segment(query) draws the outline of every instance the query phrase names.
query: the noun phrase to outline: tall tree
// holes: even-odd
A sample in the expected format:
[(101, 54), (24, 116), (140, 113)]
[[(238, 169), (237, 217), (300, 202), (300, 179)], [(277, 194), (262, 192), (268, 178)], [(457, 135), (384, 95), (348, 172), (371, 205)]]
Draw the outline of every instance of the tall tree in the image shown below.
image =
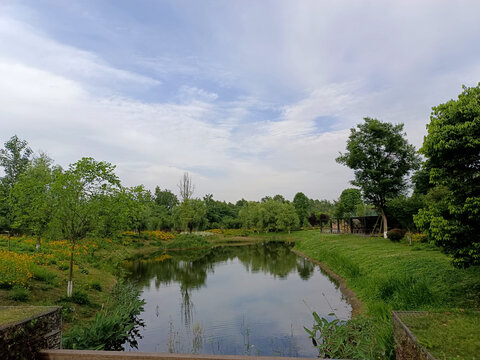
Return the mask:
[(296, 210), (300, 223), (301, 226), (307, 225), (308, 227), (308, 217), (310, 213), (311, 209), (311, 204), (309, 199), (304, 193), (300, 192), (299, 192), (294, 196), (293, 203), (293, 204)]
[(4, 167), (5, 175), (2, 180), (6, 183), (9, 188), (13, 188), (19, 176), (26, 170), (33, 152), (28, 146), (27, 140), (20, 140), (15, 134), (4, 144), (5, 148), (0, 150), (0, 166)]
[[(19, 176), (26, 170), (29, 163), (32, 151), (28, 146), (27, 141), (19, 139), (15, 134), (4, 145), (4, 149), (0, 149), (0, 166), (4, 168), (5, 175), (0, 182), (0, 227), (8, 231), (10, 236), (14, 220), (13, 207), (14, 203), (11, 197), (11, 192)], [(9, 241), (9, 249), (10, 247), (10, 239)]]
[(71, 246), (70, 255), (69, 277), (67, 291), (67, 296), (71, 296), (73, 289), (73, 264), (75, 247), (77, 243), (86, 237), (88, 233), (94, 232), (98, 223), (97, 219), (105, 204), (105, 200), (115, 192), (120, 186), (120, 182), (114, 172), (115, 166), (105, 162), (98, 162), (92, 158), (84, 158), (69, 166), (69, 169), (58, 175), (53, 184), (52, 189), (54, 200), (54, 217), (55, 223), (59, 228), (64, 238), (69, 241)]
[[(458, 96), (458, 100), (451, 100), (432, 109), (431, 120), (427, 126), (428, 134), (425, 138), (421, 151), (427, 158), (429, 168), (430, 182), (435, 185), (444, 187), (448, 190), (442, 201), (448, 206), (443, 206), (443, 211), (438, 211), (438, 206), (427, 208), (418, 215), (417, 223), (428, 232), (429, 237), (454, 256), (454, 264), (460, 267), (464, 267), (480, 263), (480, 224), (479, 220), (480, 212), (480, 83), (475, 87), (463, 87), (463, 92)], [(427, 217), (428, 221), (423, 222)]]
[(352, 128), (347, 143), (346, 152), (337, 157), (336, 161), (349, 167), (354, 170), (355, 180), (350, 182), (362, 190), (364, 199), (376, 207), (382, 213), (384, 237), (387, 237), (388, 224), (385, 210), (387, 202), (403, 193), (407, 187), (407, 175), (419, 166), (419, 159), (413, 146), (409, 144), (405, 137), (406, 135), (403, 131), (403, 124), (396, 125), (366, 117), (363, 124), (358, 124), (356, 128)]
[(46, 154), (40, 154), (40, 157), (35, 157), (24, 173), (20, 174), (12, 190), (14, 220), (13, 227), (35, 236), (37, 240), (36, 249), (40, 250), (40, 240), (46, 231), (52, 215), (53, 207), (53, 199), (50, 189), (55, 177), (61, 170), (57, 167), (52, 167), (52, 161)]

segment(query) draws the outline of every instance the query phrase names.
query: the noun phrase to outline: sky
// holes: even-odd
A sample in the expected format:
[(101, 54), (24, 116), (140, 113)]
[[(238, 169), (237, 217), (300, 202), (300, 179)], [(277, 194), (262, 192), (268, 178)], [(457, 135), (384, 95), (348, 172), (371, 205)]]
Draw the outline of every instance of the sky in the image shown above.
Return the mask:
[(479, 1), (407, 0), (264, 1), (128, 0), (28, 1), (0, 0), (0, 144), (5, 143), (14, 134), (27, 141), (33, 150), (46, 152), (58, 164), (65, 167), (86, 156), (115, 164), (117, 174), (125, 186), (143, 185), (152, 190), (157, 186), (177, 192), (177, 185), (184, 172), (191, 174), (197, 198), (212, 193), (215, 199), (235, 202), (240, 199), (257, 200), (266, 195), (283, 194), (288, 200), (301, 191), (311, 198), (335, 200), (353, 177), (353, 172), (334, 160), (344, 150), (351, 129), (368, 116), (393, 123), (404, 123), (408, 141), (418, 149), (422, 144), (432, 107), (457, 97), (463, 86), (476, 86), (480, 80)]

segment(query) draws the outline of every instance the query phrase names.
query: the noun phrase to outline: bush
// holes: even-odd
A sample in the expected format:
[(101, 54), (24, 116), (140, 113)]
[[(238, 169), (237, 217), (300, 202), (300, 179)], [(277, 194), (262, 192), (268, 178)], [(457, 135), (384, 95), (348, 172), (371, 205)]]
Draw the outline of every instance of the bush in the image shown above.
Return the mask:
[(412, 242), (419, 242), (424, 243), (428, 242), (428, 236), (426, 234), (420, 233), (416, 233), (418, 234), (411, 234), (411, 238)]
[(404, 236), (404, 232), (402, 229), (394, 228), (396, 229), (392, 229), (386, 233), (388, 238), (389, 239), (394, 242), (399, 242)]
[(91, 303), (86, 293), (78, 291), (74, 291), (71, 297), (63, 296), (61, 297), (60, 301), (65, 302), (69, 302), (74, 303), (80, 305), (90, 305)]
[(30, 293), (28, 289), (21, 287), (16, 287), (12, 289), (9, 294), (9, 297), (11, 300), (24, 302), (29, 300), (30, 296)]

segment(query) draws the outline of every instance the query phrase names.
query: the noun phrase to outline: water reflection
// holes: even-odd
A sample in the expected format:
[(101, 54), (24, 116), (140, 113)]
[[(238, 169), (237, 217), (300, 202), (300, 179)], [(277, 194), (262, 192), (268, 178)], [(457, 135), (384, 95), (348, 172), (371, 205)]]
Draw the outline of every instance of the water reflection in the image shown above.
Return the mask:
[(334, 311), (339, 318), (349, 318), (350, 308), (334, 285), (315, 265), (291, 252), (292, 244), (274, 242), (263, 244), (235, 247), (230, 247), (164, 254), (155, 254), (147, 259), (137, 259), (126, 263), (130, 279), (143, 289), (143, 296), (146, 300), (145, 311), (142, 315), (146, 323), (139, 345), (140, 351), (157, 351), (229, 354), (303, 356), (317, 355), (303, 329), (312, 325), (311, 310), (325, 315)]

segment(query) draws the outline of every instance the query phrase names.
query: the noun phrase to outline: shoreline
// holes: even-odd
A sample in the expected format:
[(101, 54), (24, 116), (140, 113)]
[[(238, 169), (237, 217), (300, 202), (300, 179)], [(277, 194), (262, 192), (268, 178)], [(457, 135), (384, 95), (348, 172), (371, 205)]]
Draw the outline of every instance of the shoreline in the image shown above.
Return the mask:
[(292, 252), (299, 256), (300, 256), (317, 265), (335, 282), (337, 283), (339, 288), (341, 292), (345, 297), (352, 308), (351, 316), (354, 317), (364, 312), (364, 305), (358, 298), (353, 290), (347, 287), (346, 283), (343, 277), (337, 274), (327, 266), (321, 262), (310, 257), (306, 255), (300, 251), (295, 249), (291, 249)]

